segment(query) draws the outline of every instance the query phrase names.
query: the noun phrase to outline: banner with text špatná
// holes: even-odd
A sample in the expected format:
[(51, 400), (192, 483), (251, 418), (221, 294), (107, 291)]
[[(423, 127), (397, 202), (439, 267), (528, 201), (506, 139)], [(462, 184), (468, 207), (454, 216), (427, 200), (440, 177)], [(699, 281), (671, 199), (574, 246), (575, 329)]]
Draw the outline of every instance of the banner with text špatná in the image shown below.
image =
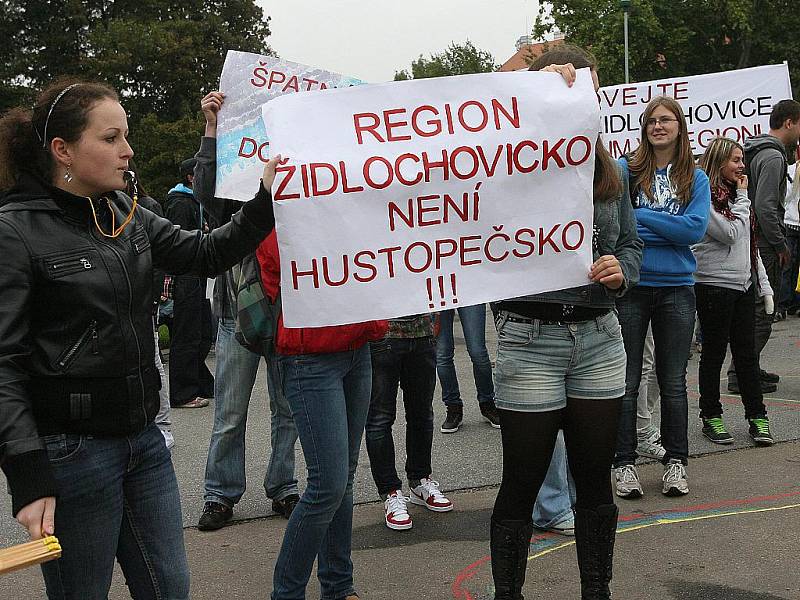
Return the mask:
[(283, 94), (364, 84), (361, 80), (321, 69), (268, 56), (236, 51), (228, 51), (220, 80), (220, 90), (226, 94), (225, 101), (218, 117), (217, 143), (216, 196), (241, 200), (250, 200), (258, 190), (258, 182), (269, 153), (269, 140), (261, 116), (261, 105)]

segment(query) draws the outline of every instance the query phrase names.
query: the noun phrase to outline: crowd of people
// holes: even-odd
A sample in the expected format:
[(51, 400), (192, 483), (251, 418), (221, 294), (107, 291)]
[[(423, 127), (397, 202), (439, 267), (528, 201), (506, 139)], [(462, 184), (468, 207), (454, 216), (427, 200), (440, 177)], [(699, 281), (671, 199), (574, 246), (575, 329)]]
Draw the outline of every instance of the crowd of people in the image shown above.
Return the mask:
[[(144, 190), (135, 173), (125, 112), (115, 91), (102, 84), (59, 79), (40, 94), (33, 108), (12, 109), (0, 121), (0, 252), (14, 258), (0, 270), (0, 463), (8, 481), (14, 515), (33, 538), (57, 534), (64, 556), (41, 566), (49, 598), (105, 598), (117, 559), (133, 597), (189, 598), (189, 571), (183, 539), (179, 491), (171, 459), (170, 408), (204, 409), (213, 397), (213, 422), (198, 529), (216, 530), (228, 523), (245, 490), (245, 427), (259, 365), (265, 360), (271, 424), (271, 453), (263, 484), (275, 512), (289, 519), (274, 569), (272, 599), (303, 599), (316, 561), (322, 596), (329, 600), (356, 600), (351, 549), (354, 477), (363, 436), (388, 529), (412, 529), (411, 503), (437, 513), (455, 509), (433, 473), (434, 398), (437, 376), (447, 413), (439, 432), (456, 434), (463, 419), (463, 402), (454, 365), (454, 310), (330, 327), (286, 328), (279, 316), (272, 342), (257, 354), (239, 343), (237, 296), (245, 262), (252, 261), (270, 303), (280, 303), (280, 262), (270, 190), (279, 156), (268, 161), (248, 203), (215, 197), (217, 116), (225, 94), (211, 91), (200, 103), (207, 125), (196, 156), (183, 162), (163, 209)], [(689, 493), (687, 367), (697, 316), (702, 337), (699, 372), (701, 432), (715, 444), (733, 443), (722, 417), (720, 377), (729, 344), (728, 389), (741, 394), (750, 436), (760, 446), (774, 443), (763, 394), (774, 390), (780, 377), (763, 369), (760, 358), (774, 321), (796, 310), (800, 185), (794, 165), (800, 136), (800, 102), (783, 99), (772, 108), (769, 133), (744, 141), (715, 138), (696, 162), (681, 105), (669, 97), (655, 97), (643, 110), (639, 148), (615, 162), (598, 136), (595, 147), (593, 261), (584, 286), (498, 301), (490, 306), (498, 334), (497, 360), (493, 369), (485, 342), (485, 305), (457, 309), (473, 371), (480, 413), (502, 435), (502, 477), (487, 533), (496, 600), (521, 600), (533, 527), (575, 536), (583, 600), (609, 599), (618, 510), (613, 495), (634, 500), (645, 493), (635, 463), (640, 456), (663, 462), (662, 494), (679, 497)], [(540, 56), (530, 69), (559, 73), (570, 87), (579, 68), (588, 68), (598, 89), (596, 60), (583, 49), (564, 44)], [(156, 331), (159, 301), (173, 300), (168, 375), (161, 362)], [(393, 427), (401, 389), (405, 420), (405, 485), (397, 471)], [(301, 494), (295, 470), (295, 445), (299, 438), (308, 474)], [(205, 280), (216, 276), (212, 302), (206, 299)], [(216, 336), (214, 374), (205, 361)], [(660, 428), (650, 421), (660, 396)]]

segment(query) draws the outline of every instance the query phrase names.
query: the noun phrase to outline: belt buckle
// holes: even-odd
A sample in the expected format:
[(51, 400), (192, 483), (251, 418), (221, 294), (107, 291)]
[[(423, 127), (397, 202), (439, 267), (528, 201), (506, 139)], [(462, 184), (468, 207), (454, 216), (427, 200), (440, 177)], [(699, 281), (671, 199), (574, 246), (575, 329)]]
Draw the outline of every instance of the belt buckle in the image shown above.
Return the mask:
[(572, 316), (575, 310), (575, 306), (571, 304), (562, 304), (562, 316), (565, 320), (558, 323), (562, 325), (566, 323), (566, 319)]

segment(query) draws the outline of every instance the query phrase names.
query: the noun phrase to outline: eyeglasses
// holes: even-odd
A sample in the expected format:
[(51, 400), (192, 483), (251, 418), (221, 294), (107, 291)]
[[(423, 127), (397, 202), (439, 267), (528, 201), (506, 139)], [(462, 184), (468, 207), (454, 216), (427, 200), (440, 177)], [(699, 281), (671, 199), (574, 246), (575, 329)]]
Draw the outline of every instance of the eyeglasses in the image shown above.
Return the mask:
[(679, 120), (675, 118), (667, 116), (668, 117), (655, 118), (651, 118), (647, 119), (645, 123), (647, 128), (654, 128), (658, 124), (662, 126), (667, 126), (677, 122)]

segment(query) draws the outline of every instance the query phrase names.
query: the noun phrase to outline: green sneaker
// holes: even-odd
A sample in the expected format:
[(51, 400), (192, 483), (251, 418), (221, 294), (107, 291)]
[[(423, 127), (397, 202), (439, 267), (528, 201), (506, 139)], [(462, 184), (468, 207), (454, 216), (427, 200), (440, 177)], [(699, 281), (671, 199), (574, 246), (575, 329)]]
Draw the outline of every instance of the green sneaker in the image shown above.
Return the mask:
[(766, 416), (759, 417), (748, 419), (749, 425), (749, 433), (752, 439), (759, 445), (766, 446), (770, 446), (774, 444), (774, 439), (771, 434), (769, 420)]
[[(711, 441), (717, 444), (725, 445), (733, 443), (733, 438), (727, 431), (721, 415), (708, 418), (702, 418), (703, 423), (702, 434)], [(751, 426), (751, 433), (752, 431), (752, 424)]]

